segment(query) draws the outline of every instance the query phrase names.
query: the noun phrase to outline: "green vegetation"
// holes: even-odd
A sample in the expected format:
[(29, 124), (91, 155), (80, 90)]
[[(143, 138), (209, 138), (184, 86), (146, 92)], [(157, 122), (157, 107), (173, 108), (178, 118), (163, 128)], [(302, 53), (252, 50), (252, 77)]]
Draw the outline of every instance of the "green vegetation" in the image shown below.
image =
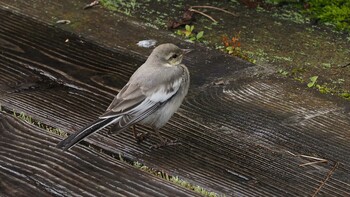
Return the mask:
[[(344, 83), (345, 81), (344, 79), (330, 80), (330, 82), (319, 82), (319, 76), (313, 76), (311, 77), (310, 77), (308, 82), (307, 85), (308, 88), (313, 88), (317, 89), (320, 93), (327, 94), (336, 95), (347, 100), (350, 100), (350, 92), (341, 88), (340, 89), (340, 85)], [(295, 80), (299, 81), (304, 84), (304, 80), (302, 76), (302, 75), (306, 70), (303, 68), (299, 68), (297, 69), (295, 68), (291, 70), (293, 71), (287, 71), (283, 69), (278, 69), (277, 73), (284, 77), (291, 77)]]
[[(303, 62), (303, 65), (291, 65), (283, 66), (283, 68), (278, 69), (277, 72), (280, 76), (287, 77), (291, 78), (304, 84), (309, 88), (317, 89), (320, 93), (333, 95), (338, 96), (345, 99), (350, 100), (349, 87), (349, 82), (346, 77), (347, 70), (346, 66), (340, 64), (334, 63), (334, 60), (324, 59), (330, 62), (324, 63), (318, 63), (316, 58), (312, 65), (308, 62)], [(285, 64), (288, 61), (284, 60)]]
[(314, 77), (310, 77), (310, 81), (307, 85), (309, 88), (314, 87), (318, 78), (318, 76), (312, 76)]
[(310, 21), (310, 19), (302, 14), (302, 13), (292, 10), (282, 10), (282, 13), (274, 13), (273, 16), (281, 19), (286, 20), (292, 21), (298, 24), (302, 24), (306, 23)]
[(175, 31), (176, 34), (182, 36), (184, 36), (187, 40), (191, 42), (197, 41), (201, 42), (204, 34), (204, 31), (199, 31), (201, 32), (196, 33), (192, 30), (194, 30), (194, 25), (190, 26), (191, 25), (186, 25), (184, 30), (179, 30)]
[[(350, 0), (286, 0), (265, 0), (266, 3), (274, 5), (280, 5), (284, 4), (291, 5), (292, 8), (302, 9), (301, 13), (290, 10), (286, 10), (282, 15), (277, 14), (280, 18), (289, 19), (295, 22), (299, 23), (303, 23), (308, 21), (308, 19), (305, 15), (309, 15), (312, 19), (321, 21), (323, 24), (334, 26), (336, 29), (350, 32)], [(304, 14), (304, 16), (300, 15)]]
[(341, 30), (350, 31), (350, 1), (348, 0), (309, 0), (308, 2), (310, 6), (310, 7), (306, 12), (310, 14), (312, 17), (317, 19), (321, 21), (326, 24), (330, 24), (335, 26), (337, 29)]
[(250, 62), (253, 63), (254, 63), (257, 61), (252, 58), (252, 54), (248, 52), (241, 49), (240, 34), (240, 32), (234, 36), (230, 38), (227, 36), (226, 35), (222, 36), (222, 42), (224, 46), (220, 46), (215, 48), (220, 49), (226, 53), (240, 58)]
[(67, 133), (58, 128), (55, 128), (42, 123), (41, 122), (34, 119), (30, 116), (28, 115), (23, 112), (17, 112), (14, 110), (10, 111), (12, 110), (5, 109), (0, 103), (0, 112), (6, 113), (9, 114), (13, 114), (13, 116), (25, 122), (38, 127), (44, 129), (49, 132), (52, 133), (65, 137), (67, 137)]
[[(342, 83), (334, 83), (342, 78), (347, 79), (346, 75), (348, 68), (340, 66), (348, 64), (349, 60), (348, 55), (349, 51), (348, 46), (350, 39), (349, 35), (326, 30), (316, 28), (309, 23), (319, 22), (333, 26), (340, 30), (349, 31), (349, 12), (350, 0), (336, 0), (332, 1), (324, 0), (257, 0), (245, 1), (231, 0), (228, 4), (218, 1), (211, 1), (210, 6), (223, 7), (228, 11), (243, 14), (247, 12), (246, 7), (251, 8), (257, 5), (255, 16), (272, 16), (277, 20), (271, 21), (261, 20), (262, 23), (242, 20), (235, 21), (233, 17), (222, 15), (220, 19), (216, 12), (207, 9), (201, 10), (209, 15), (216, 15), (218, 22), (214, 23), (206, 17), (196, 14), (196, 20), (190, 24), (173, 31), (178, 35), (191, 42), (199, 42), (245, 60), (262, 65), (269, 65), (276, 68), (282, 68), (277, 72), (282, 76), (291, 78), (321, 92), (340, 96), (347, 99), (350, 85), (347, 80)], [(169, 22), (184, 18), (185, 3), (177, 0), (170, 6), (164, 0), (152, 1), (137, 1), (128, 2), (124, 0), (103, 0), (104, 5), (114, 5), (114, 10), (128, 14), (132, 14), (137, 18), (144, 20), (146, 25), (159, 29), (169, 28)], [(293, 23), (301, 24), (294, 27)]]
[[(343, 79), (339, 79), (341, 80), (334, 81), (331, 83), (326, 83), (326, 82), (321, 84), (317, 84), (317, 81), (315, 81), (312, 87), (316, 88), (319, 92), (325, 94), (329, 94), (336, 95), (345, 99), (350, 100), (350, 92), (340, 89), (337, 87), (337, 83), (342, 83)], [(311, 81), (311, 78), (310, 79)], [(308, 85), (309, 87), (309, 84)]]
[[(226, 195), (220, 195), (214, 192), (211, 192), (199, 186), (196, 186), (182, 179), (177, 176), (172, 176), (167, 173), (166, 172), (157, 170), (149, 167), (137, 161), (132, 161), (120, 154), (119, 154), (118, 158), (113, 155), (111, 156), (114, 158), (131, 165), (136, 168), (163, 179), (190, 190), (192, 190), (197, 193), (198, 193), (203, 196), (208, 197), (223, 197)], [(104, 153), (104, 150), (100, 150), (101, 153)]]
[(127, 15), (131, 16), (133, 11), (140, 5), (135, 1), (137, 0), (100, 0), (100, 3), (105, 7), (113, 11), (118, 11)]
[(181, 179), (177, 176), (171, 176), (168, 174), (162, 171), (159, 171), (148, 167), (136, 161), (132, 163), (134, 167), (159, 177), (163, 179), (171, 182), (182, 187), (195, 191), (197, 193), (201, 194), (202, 196), (209, 197), (217, 197), (222, 196), (212, 192), (211, 192), (199, 186), (196, 186), (182, 179)]
[(13, 109), (13, 116), (19, 119), (32, 125), (34, 125), (40, 128), (44, 129), (49, 132), (52, 133), (65, 137), (67, 137), (67, 133), (58, 128), (55, 128), (42, 123), (39, 121), (35, 120), (30, 116), (26, 114), (23, 112), (15, 112)]

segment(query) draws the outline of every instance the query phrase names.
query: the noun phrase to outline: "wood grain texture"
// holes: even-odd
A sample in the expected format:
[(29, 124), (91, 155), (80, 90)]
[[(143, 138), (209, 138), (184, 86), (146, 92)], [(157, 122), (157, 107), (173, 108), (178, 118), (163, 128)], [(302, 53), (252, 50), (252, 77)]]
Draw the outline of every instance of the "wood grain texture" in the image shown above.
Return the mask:
[(25, 123), (19, 121), (0, 112), (0, 194), (8, 196), (50, 196), (165, 196), (175, 195), (178, 196), (196, 196), (197, 194), (180, 187), (172, 184), (146, 173), (136, 169), (127, 164), (84, 147), (80, 147), (66, 153), (56, 149), (55, 146), (59, 139), (46, 131)]
[[(193, 81), (190, 92), (180, 110), (161, 131), (166, 137), (179, 139), (182, 145), (149, 151), (148, 147), (158, 139), (152, 138), (139, 146), (128, 131), (118, 135), (107, 135), (105, 131), (96, 134), (85, 140), (90, 143), (117, 155), (121, 153), (127, 157), (168, 173), (179, 176), (195, 184), (200, 185), (210, 190), (230, 196), (310, 196), (315, 192), (337, 161), (339, 166), (320, 190), (318, 196), (350, 196), (350, 159), (347, 155), (350, 151), (350, 124), (348, 103), (332, 99), (304, 89), (292, 82), (281, 81), (273, 77), (259, 78), (252, 78), (244, 74), (250, 66), (224, 56), (209, 56), (200, 48), (185, 60), (190, 69)], [(0, 17), (3, 22), (0, 32), (0, 43), (7, 43), (0, 46), (0, 70), (7, 73), (1, 80), (0, 103), (7, 108), (25, 112), (40, 121), (71, 133), (95, 118), (105, 110), (115, 94), (125, 83), (136, 68), (144, 59), (128, 54), (124, 51), (111, 51), (60, 30), (2, 11)], [(298, 166), (311, 161), (299, 155), (303, 154), (327, 159), (329, 163), (321, 163), (302, 167)], [(214, 86), (212, 82), (224, 77), (226, 84)], [(83, 149), (81, 144), (71, 150), (76, 151)], [(199, 61), (197, 57), (208, 57)], [(149, 128), (140, 127), (144, 132)], [(68, 38), (69, 43), (63, 42)]]

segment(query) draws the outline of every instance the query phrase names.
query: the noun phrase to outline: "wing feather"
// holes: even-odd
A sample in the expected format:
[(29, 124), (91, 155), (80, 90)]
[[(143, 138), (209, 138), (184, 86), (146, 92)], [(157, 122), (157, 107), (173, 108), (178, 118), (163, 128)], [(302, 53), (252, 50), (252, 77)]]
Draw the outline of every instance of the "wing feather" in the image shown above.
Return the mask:
[(157, 88), (148, 88), (142, 87), (137, 84), (127, 84), (120, 92), (115, 98), (104, 114), (100, 116), (101, 119), (119, 116), (128, 116), (127, 120), (121, 121), (128, 125), (141, 120), (146, 117), (157, 109), (160, 105), (168, 100), (178, 91), (182, 81), (182, 78), (174, 81), (173, 83), (161, 86)]

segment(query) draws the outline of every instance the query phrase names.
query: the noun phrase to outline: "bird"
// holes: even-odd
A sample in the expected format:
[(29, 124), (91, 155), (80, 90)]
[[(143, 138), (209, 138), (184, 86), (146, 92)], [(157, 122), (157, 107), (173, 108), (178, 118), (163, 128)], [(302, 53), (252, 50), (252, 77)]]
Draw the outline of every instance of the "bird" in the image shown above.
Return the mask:
[(126, 84), (115, 97), (105, 112), (92, 122), (80, 130), (70, 135), (62, 141), (58, 143), (56, 147), (65, 151), (69, 149), (90, 135), (110, 125), (114, 125), (113, 129), (119, 133), (130, 127), (133, 127), (134, 137), (138, 140), (144, 139), (145, 135), (136, 132), (136, 124), (150, 127), (159, 138), (160, 143), (151, 146), (151, 148), (159, 148), (164, 146), (177, 144), (175, 140), (170, 140), (162, 136), (159, 131), (169, 120), (172, 116), (179, 108), (188, 92), (190, 81), (190, 74), (188, 69), (182, 62), (184, 55), (193, 50), (189, 49), (182, 49), (171, 43), (166, 43), (158, 46), (153, 50), (147, 59), (132, 75)]

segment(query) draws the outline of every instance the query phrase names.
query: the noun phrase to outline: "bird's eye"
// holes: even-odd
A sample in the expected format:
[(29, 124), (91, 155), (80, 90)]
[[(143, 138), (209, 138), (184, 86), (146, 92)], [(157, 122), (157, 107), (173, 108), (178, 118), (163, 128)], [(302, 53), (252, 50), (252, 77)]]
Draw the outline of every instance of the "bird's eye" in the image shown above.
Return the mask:
[(174, 59), (178, 57), (178, 56), (179, 55), (175, 54), (173, 55), (172, 56), (173, 60)]

